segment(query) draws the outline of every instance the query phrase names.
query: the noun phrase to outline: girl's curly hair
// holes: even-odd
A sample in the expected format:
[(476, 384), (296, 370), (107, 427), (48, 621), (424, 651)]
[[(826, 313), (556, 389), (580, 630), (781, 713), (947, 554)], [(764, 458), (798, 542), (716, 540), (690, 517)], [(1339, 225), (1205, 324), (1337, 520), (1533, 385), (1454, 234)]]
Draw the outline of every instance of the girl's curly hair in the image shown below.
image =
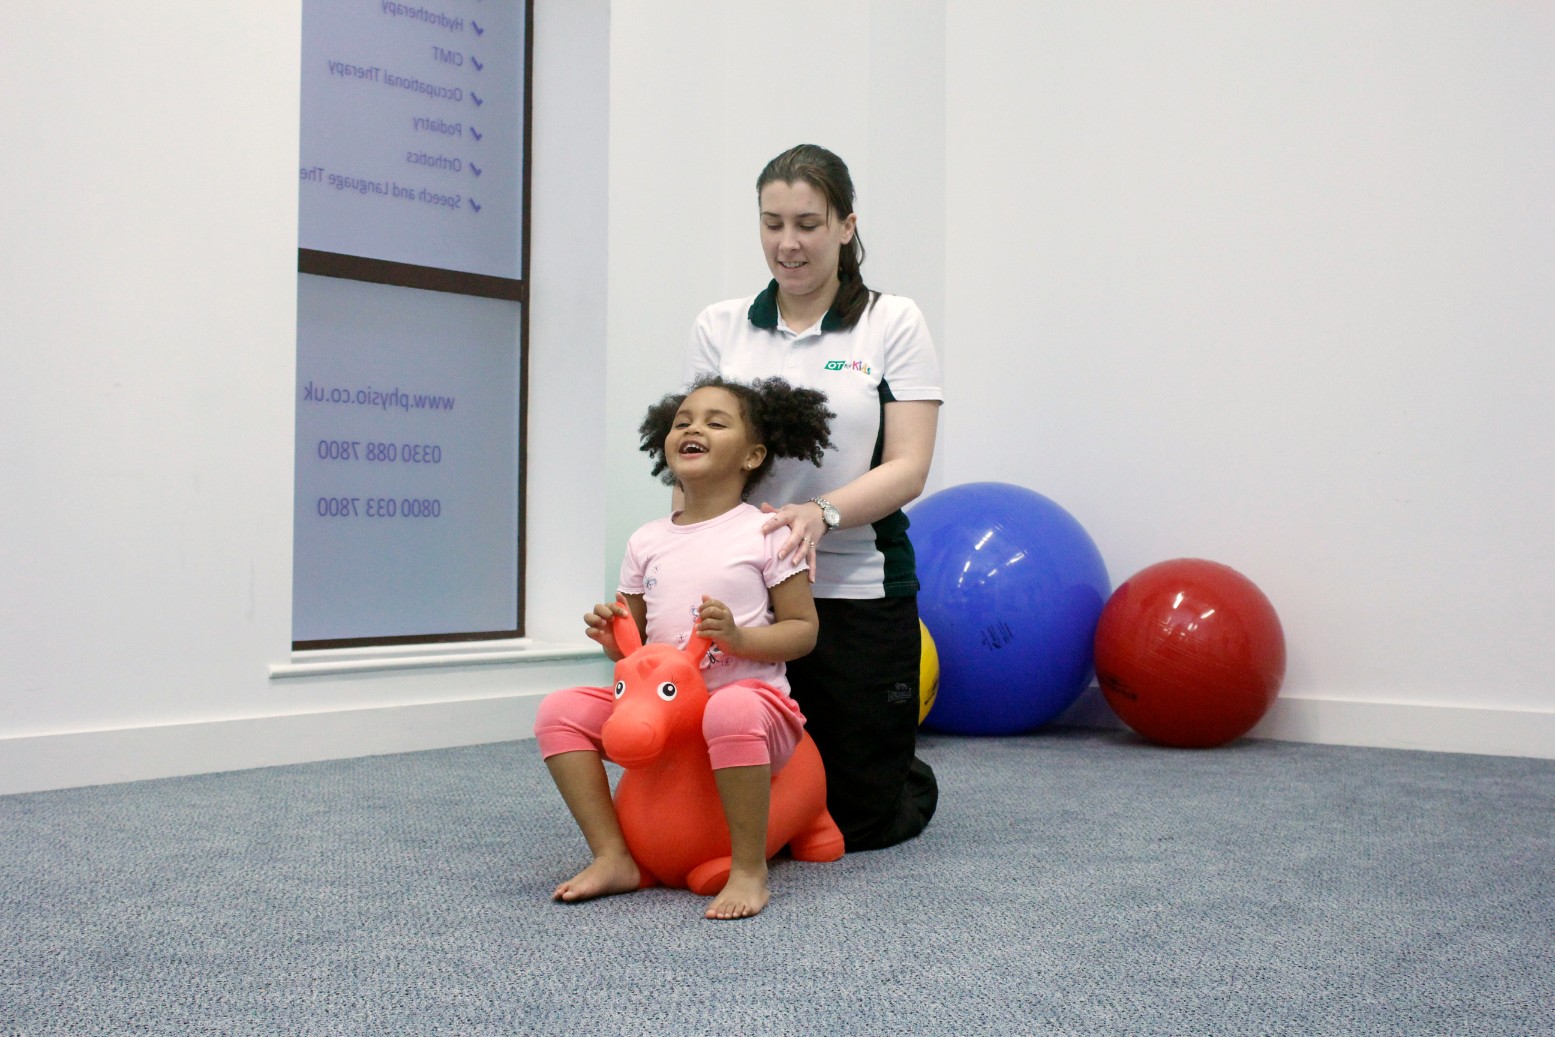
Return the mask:
[(714, 387), (728, 391), (740, 403), (742, 418), (750, 425), (755, 441), (767, 447), (763, 461), (746, 477), (745, 496), (767, 475), (775, 458), (805, 459), (820, 467), (825, 450), (831, 446), (829, 421), (837, 415), (826, 407), (827, 395), (819, 390), (793, 386), (778, 376), (745, 383), (713, 375), (704, 375), (689, 385), (685, 391), (667, 395), (650, 407), (639, 429), (640, 449), (653, 459), (652, 474), (668, 485), (675, 484), (663, 449), (676, 415), (686, 398), (699, 388)]

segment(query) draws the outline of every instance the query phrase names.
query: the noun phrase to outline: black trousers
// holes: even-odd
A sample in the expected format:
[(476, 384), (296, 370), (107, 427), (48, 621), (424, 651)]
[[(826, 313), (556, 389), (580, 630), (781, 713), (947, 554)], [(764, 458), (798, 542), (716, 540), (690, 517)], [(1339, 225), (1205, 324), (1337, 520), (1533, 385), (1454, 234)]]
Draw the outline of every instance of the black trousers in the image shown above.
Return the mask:
[(818, 599), (819, 631), (817, 645), (810, 655), (788, 663), (787, 672), (793, 695), (807, 717), (807, 727), (819, 750), (827, 771), (828, 808), (843, 834), (848, 852), (881, 848), (915, 837), (926, 827), (937, 805), (937, 784), (931, 768), (915, 757), (919, 704), (920, 631), (915, 597), (862, 600)]

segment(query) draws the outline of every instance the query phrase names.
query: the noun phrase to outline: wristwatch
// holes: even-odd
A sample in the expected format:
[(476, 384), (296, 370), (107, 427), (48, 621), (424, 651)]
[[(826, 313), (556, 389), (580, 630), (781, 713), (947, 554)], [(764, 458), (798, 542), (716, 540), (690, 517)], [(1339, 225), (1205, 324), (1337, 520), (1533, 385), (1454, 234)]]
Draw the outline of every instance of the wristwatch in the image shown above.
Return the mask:
[(841, 519), (840, 512), (832, 503), (818, 496), (810, 499), (809, 503), (816, 503), (821, 509), (827, 533), (837, 530), (840, 526)]

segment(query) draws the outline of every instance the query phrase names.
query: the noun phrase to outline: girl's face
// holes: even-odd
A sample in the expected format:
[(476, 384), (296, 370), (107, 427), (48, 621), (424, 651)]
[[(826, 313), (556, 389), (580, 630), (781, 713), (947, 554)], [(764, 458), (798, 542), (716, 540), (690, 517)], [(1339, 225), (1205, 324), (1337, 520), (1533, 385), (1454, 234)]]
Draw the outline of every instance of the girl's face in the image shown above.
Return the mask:
[(688, 395), (677, 412), (664, 445), (665, 457), (670, 470), (682, 484), (723, 478), (744, 480), (766, 455), (766, 447), (754, 441), (754, 434), (744, 416), (740, 401), (732, 392), (718, 387), (702, 387)]
[(781, 291), (791, 298), (806, 298), (822, 292), (835, 293), (839, 282), (838, 271), (841, 248), (851, 242), (855, 231), (856, 213), (838, 220), (822, 192), (804, 180), (791, 183), (773, 181), (762, 188), (759, 197), (762, 246), (769, 268)]

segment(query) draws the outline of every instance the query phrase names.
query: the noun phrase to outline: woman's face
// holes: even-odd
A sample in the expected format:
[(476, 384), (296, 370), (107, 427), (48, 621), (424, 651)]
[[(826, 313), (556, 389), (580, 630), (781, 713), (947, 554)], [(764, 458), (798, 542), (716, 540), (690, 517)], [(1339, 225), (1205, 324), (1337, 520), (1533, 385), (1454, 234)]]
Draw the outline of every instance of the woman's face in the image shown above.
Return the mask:
[(769, 268), (782, 293), (793, 298), (806, 298), (822, 292), (834, 295), (838, 284), (838, 270), (841, 248), (852, 241), (857, 214), (838, 220), (822, 192), (804, 180), (790, 183), (775, 180), (763, 187), (759, 196), (762, 246)]

